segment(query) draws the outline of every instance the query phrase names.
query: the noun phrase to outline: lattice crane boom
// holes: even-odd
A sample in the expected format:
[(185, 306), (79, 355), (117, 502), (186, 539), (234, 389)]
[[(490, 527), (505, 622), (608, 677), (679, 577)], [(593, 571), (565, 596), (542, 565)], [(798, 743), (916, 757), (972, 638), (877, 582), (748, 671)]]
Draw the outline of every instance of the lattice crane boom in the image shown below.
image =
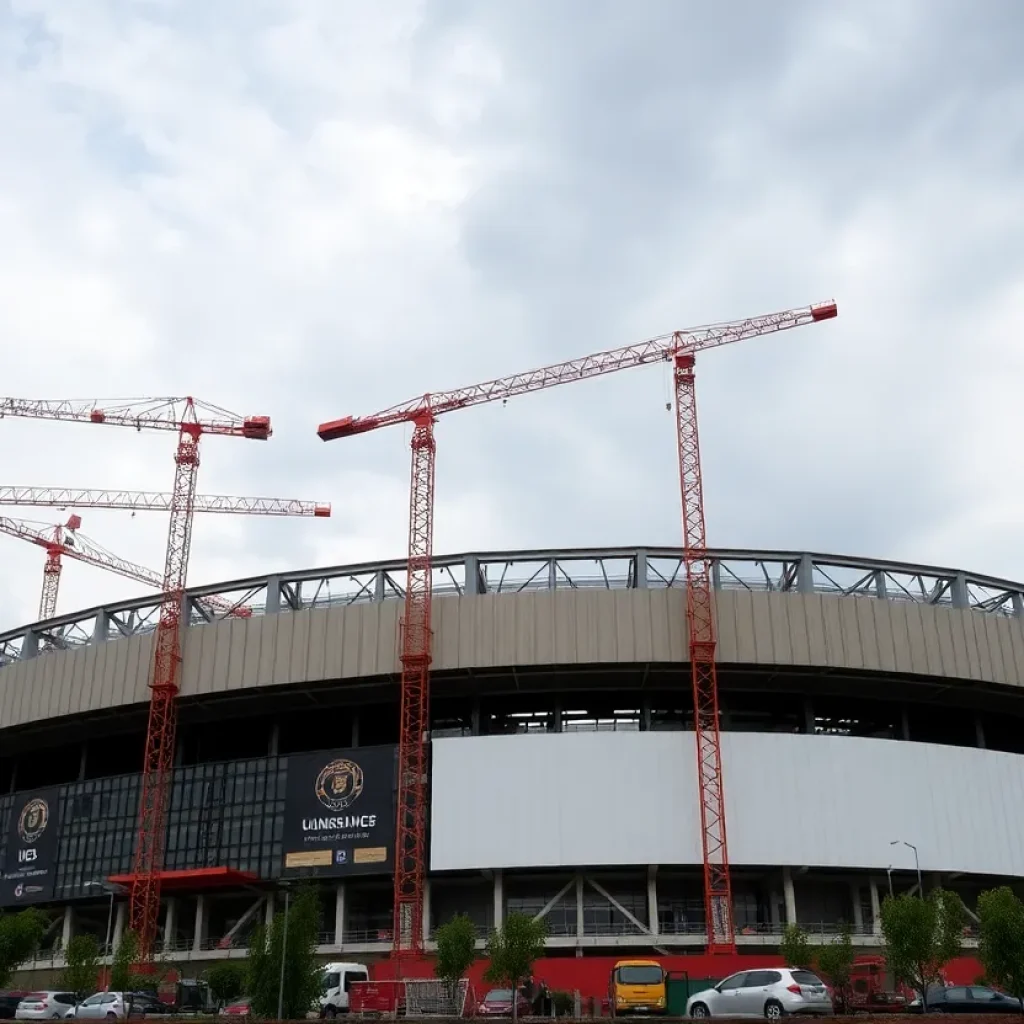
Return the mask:
[(159, 397), (161, 398), (40, 400), (34, 399), (0, 398), (0, 416), (126, 426), (141, 430), (179, 431), (186, 425), (200, 428), (201, 433), (243, 437), (258, 440), (268, 440), (272, 433), (269, 417), (242, 417), (217, 406), (188, 397)]
[[(47, 552), (39, 612), (40, 622), (55, 617), (63, 555), (159, 589), (162, 585), (162, 576), (157, 572), (114, 554), (79, 532), (81, 518), (73, 514), (65, 524), (42, 524), (0, 516), (0, 532), (44, 548)], [(210, 595), (199, 599), (202, 605), (232, 617), (250, 618), (253, 610), (244, 604), (231, 602), (216, 595)]]
[(753, 318), (704, 326), (662, 335), (637, 344), (598, 353), (522, 373), (507, 376), (464, 388), (428, 394), (365, 417), (346, 417), (322, 424), (317, 431), (322, 440), (332, 440), (399, 423), (412, 422), (427, 413), (436, 415), (595, 377), (646, 364), (670, 361), (680, 351), (698, 352), (766, 334), (775, 333), (837, 316), (836, 302), (828, 302)]
[(635, 344), (450, 391), (431, 393), (368, 416), (339, 418), (319, 425), (318, 434), (323, 441), (334, 440), (400, 423), (413, 423), (408, 575), (402, 636), (401, 725), (399, 748), (398, 811), (395, 854), (393, 955), (399, 960), (423, 953), (422, 923), (428, 794), (426, 737), (429, 729), (429, 668), (431, 656), (431, 564), (436, 446), (433, 431), (437, 415), (656, 362), (675, 362), (678, 447), (687, 577), (687, 614), (696, 722), (708, 941), (712, 953), (734, 949), (717, 704), (714, 618), (707, 557), (693, 378), (693, 353), (834, 318), (838, 312), (835, 301), (755, 317), (678, 331)]
[[(15, 486), (0, 486), (0, 506), (40, 506), (62, 508), (102, 508), (138, 511), (167, 511), (172, 508), (174, 496), (171, 492), (158, 492)], [(270, 516), (327, 518), (331, 516), (331, 503), (292, 499), (214, 495), (196, 495), (193, 500), (193, 511), (204, 513), (237, 514)]]

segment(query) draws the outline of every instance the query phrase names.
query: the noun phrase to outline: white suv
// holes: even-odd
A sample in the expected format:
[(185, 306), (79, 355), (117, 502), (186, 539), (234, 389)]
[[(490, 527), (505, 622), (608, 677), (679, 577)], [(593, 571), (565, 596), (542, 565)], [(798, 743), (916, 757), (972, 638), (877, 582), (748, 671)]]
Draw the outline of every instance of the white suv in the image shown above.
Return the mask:
[(34, 1020), (57, 1019), (64, 1017), (67, 1012), (74, 1007), (76, 1002), (74, 994), (66, 992), (50, 991), (37, 991), (24, 996), (18, 1005), (15, 1014), (15, 1020)]
[(714, 1017), (762, 1017), (775, 1020), (789, 1014), (806, 1014), (829, 1015), (833, 1013), (832, 999), (824, 983), (813, 972), (796, 968), (767, 968), (741, 972), (728, 977), (716, 986), (696, 993), (689, 998), (686, 1009), (687, 1015), (695, 1018)]

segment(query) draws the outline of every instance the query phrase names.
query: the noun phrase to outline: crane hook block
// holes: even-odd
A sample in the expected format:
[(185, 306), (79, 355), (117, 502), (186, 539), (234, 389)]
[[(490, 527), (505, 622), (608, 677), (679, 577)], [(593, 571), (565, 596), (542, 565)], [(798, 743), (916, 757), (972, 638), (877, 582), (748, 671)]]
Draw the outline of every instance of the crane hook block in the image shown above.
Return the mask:
[(837, 317), (838, 314), (837, 303), (833, 301), (811, 307), (811, 315), (814, 322)]
[(270, 422), (270, 418), (266, 416), (256, 416), (254, 417), (248, 417), (243, 421), (242, 432), (242, 436), (249, 439), (268, 440), (272, 433)]

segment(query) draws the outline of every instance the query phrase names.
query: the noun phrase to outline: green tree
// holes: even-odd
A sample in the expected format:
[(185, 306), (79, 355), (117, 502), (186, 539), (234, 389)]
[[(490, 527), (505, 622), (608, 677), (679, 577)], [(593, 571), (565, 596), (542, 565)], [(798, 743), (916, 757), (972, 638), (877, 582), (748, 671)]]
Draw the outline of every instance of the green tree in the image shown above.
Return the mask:
[(239, 961), (226, 960), (211, 966), (205, 973), (205, 978), (211, 993), (219, 1008), (239, 998), (244, 992), (248, 977), (248, 973), (245, 964)]
[(789, 924), (785, 927), (779, 947), (779, 952), (787, 966), (811, 969), (813, 965), (813, 954), (806, 932), (796, 924)]
[(33, 956), (38, 950), (46, 931), (47, 919), (39, 910), (28, 909), (14, 914), (0, 914), (0, 988), (7, 986), (14, 971)]
[(135, 987), (135, 981), (139, 973), (140, 951), (140, 946), (137, 934), (132, 930), (126, 930), (123, 934), (112, 957), (109, 988), (114, 991), (133, 991)]
[(921, 993), (922, 1008), (927, 1008), (927, 987), (941, 981), (941, 968), (959, 954), (965, 913), (962, 900), (954, 893), (936, 888), (924, 899), (904, 893), (896, 897), (886, 896), (881, 907), (881, 926), (885, 944), (886, 961), (897, 981), (906, 983)]
[(831, 984), (844, 1010), (849, 1006), (850, 980), (855, 957), (850, 927), (844, 923), (836, 937), (830, 942), (819, 949), (817, 957), (817, 969)]
[(514, 1021), (518, 1015), (518, 995), (521, 983), (531, 975), (534, 962), (543, 955), (547, 927), (543, 919), (536, 920), (529, 915), (513, 911), (506, 918), (503, 926), (492, 933), (487, 944), (487, 952), (490, 962), (483, 977), (489, 982), (506, 985), (512, 990), (512, 1011)]
[(68, 944), (65, 951), (66, 965), (61, 977), (60, 985), (72, 993), (80, 1000), (97, 991), (100, 956), (100, 948), (98, 940), (91, 934), (81, 934), (73, 937)]
[(449, 921), (437, 928), (435, 937), (437, 946), (437, 953), (434, 970), (436, 975), (446, 983), (450, 1000), (455, 1000), (459, 983), (476, 958), (476, 929), (469, 917), (464, 914), (458, 914)]
[(979, 957), (985, 969), (985, 977), (1018, 998), (1024, 998), (1024, 904), (1008, 886), (981, 892), (978, 901), (979, 935)]
[[(276, 914), (269, 928), (260, 927), (254, 930), (250, 943), (247, 988), (252, 1001), (252, 1013), (258, 1017), (277, 1019), (280, 992), (283, 1019), (303, 1019), (319, 997), (321, 969), (315, 956), (320, 922), (320, 905), (318, 891), (309, 885), (297, 889), (287, 911), (287, 938), (285, 942), (286, 915), (283, 911)], [(282, 954), (284, 962), (284, 984), (280, 986)]]

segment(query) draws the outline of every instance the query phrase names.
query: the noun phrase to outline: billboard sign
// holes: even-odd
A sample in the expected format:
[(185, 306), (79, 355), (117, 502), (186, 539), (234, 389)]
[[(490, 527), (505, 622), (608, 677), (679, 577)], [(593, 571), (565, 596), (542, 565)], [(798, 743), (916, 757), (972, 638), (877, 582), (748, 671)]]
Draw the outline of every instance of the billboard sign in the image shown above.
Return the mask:
[(0, 882), (0, 906), (25, 905), (49, 900), (53, 896), (58, 845), (59, 790), (55, 787), (27, 793), (16, 794), (11, 809), (3, 876)]
[(362, 874), (387, 874), (392, 871), (396, 808), (395, 800), (396, 746), (382, 746), (292, 755), (288, 759), (284, 830), (283, 877), (318, 876), (344, 876)]

